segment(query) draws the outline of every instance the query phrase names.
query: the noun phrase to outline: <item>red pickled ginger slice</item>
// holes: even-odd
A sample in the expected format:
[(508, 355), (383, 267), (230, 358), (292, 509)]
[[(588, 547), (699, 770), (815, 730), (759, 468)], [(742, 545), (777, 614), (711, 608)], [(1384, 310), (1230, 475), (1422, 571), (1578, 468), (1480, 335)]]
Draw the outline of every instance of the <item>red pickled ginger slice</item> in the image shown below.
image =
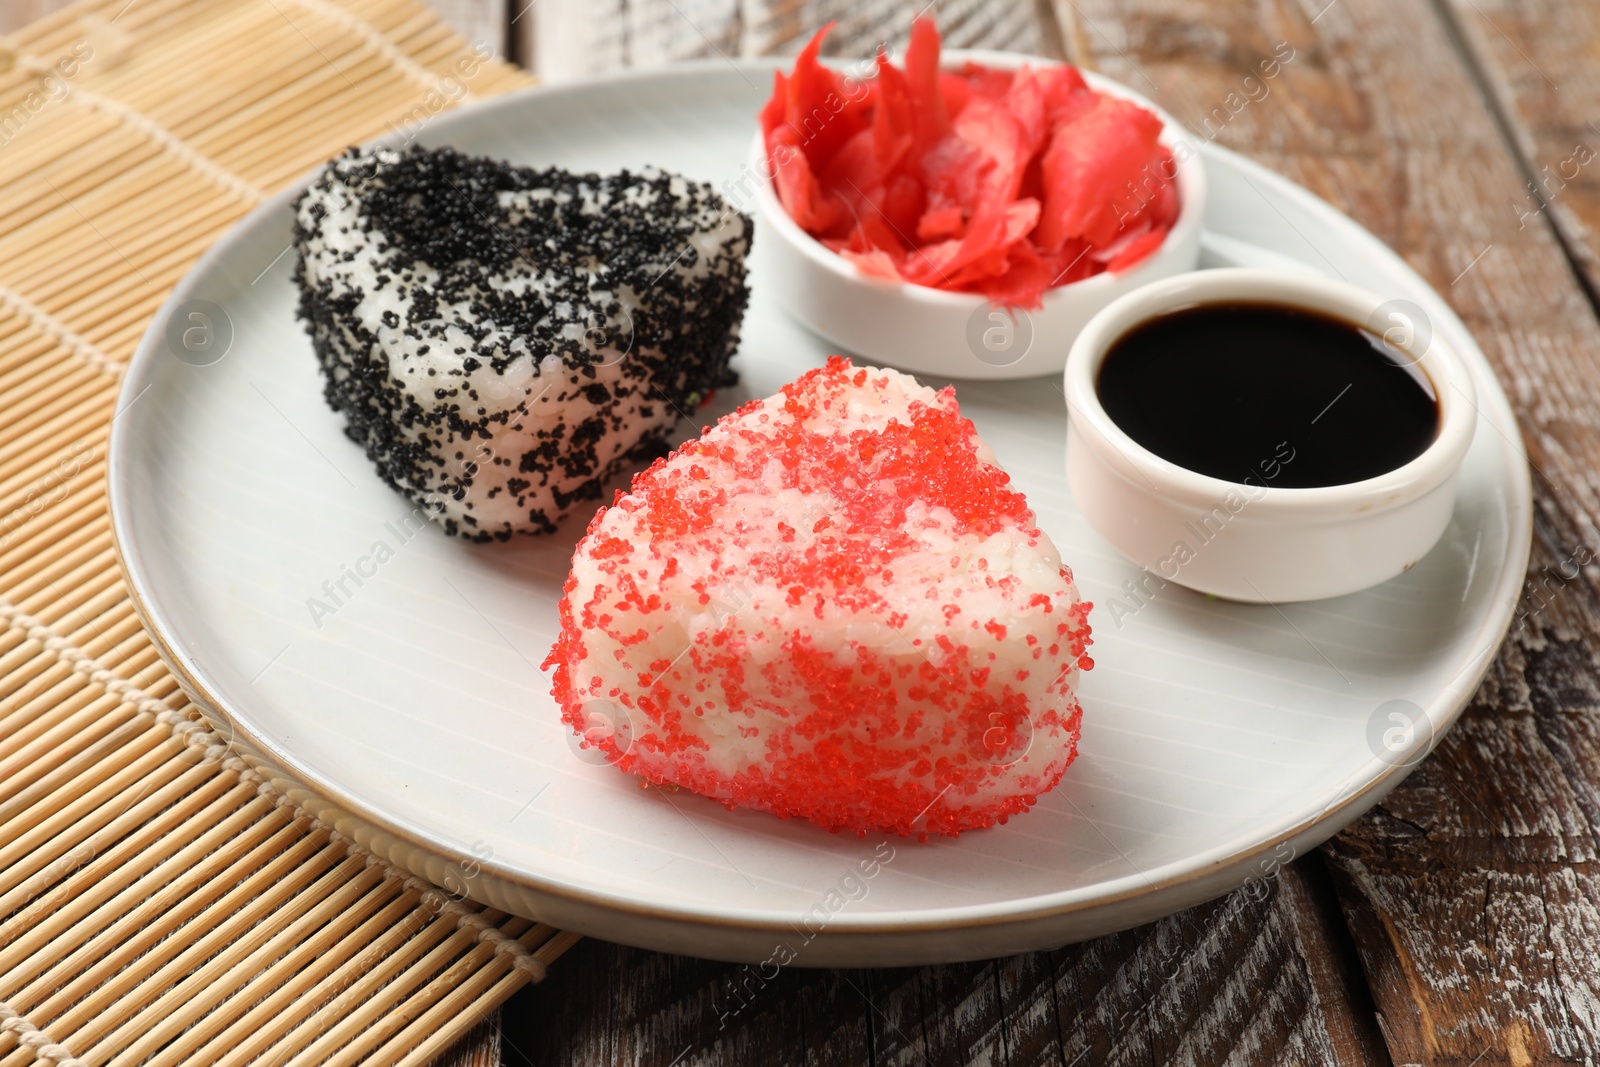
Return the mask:
[(1114, 240), (1123, 217), (1143, 205), (1128, 201), (1142, 179), (1148, 179), (1161, 130), (1160, 120), (1144, 108), (1118, 97), (1101, 96), (1092, 108), (1073, 119), (1055, 126), (1041, 162), (1045, 206), (1035, 241), (1046, 251), (1056, 251), (1067, 238), (1079, 237), (1099, 246)]
[(1180, 211), (1172, 152), (1158, 142), (1163, 126), (1158, 116), (1130, 101), (1096, 92), (1073, 66), (1023, 66), (1016, 70), (994, 69), (970, 62), (955, 70), (941, 68), (939, 32), (931, 18), (914, 20), (902, 68), (881, 55), (871, 82), (850, 82), (818, 59), (827, 26), (799, 54), (790, 75), (779, 74), (760, 118), (779, 201), (802, 228), (871, 276), (986, 295), (1012, 306), (1037, 307), (1048, 289), (1108, 270), (1125, 270), (1160, 248)]

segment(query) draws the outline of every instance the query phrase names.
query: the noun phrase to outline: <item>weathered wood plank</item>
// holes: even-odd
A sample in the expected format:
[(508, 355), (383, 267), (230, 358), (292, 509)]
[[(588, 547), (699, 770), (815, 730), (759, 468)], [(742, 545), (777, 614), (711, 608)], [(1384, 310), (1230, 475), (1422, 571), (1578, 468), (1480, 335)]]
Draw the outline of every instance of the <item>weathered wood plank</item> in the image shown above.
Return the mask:
[(667, 956), (588, 940), (566, 957), (560, 977), (520, 994), (504, 1009), (509, 1063), (663, 1067), (718, 1064), (990, 1064), (1014, 1067), (1075, 1067), (1090, 1064), (1388, 1064), (1372, 1016), (1350, 1007), (1364, 1002), (1358, 976), (1348, 969), (1331, 903), (1314, 885), (1320, 868), (1293, 866), (1224, 899), (1137, 930), (1060, 950), (944, 967), (823, 971), (787, 969), (764, 981), (750, 968)]
[(468, 42), (483, 42), (489, 45), (497, 55), (506, 56), (508, 17), (508, 0), (424, 0), (440, 17)]
[(1542, 514), (1534, 574), (1555, 576), (1527, 603), (1532, 613), (1502, 657), (1496, 674), (1459, 726), (1379, 812), (1336, 839), (1329, 850), (1395, 1059), (1434, 1064), (1555, 1062), (1592, 1063), (1600, 1042), (1596, 945), (1600, 943), (1600, 897), (1595, 826), (1600, 823), (1600, 694), (1596, 687), (1597, 603), (1587, 582), (1562, 580), (1562, 533)]
[[(1344, 208), (1399, 250), (1448, 297), (1482, 342), (1513, 397), (1539, 477), (1538, 544), (1526, 607), (1530, 613), (1463, 722), (1400, 790), (1326, 849), (1395, 1062), (1462, 1065), (1593, 1062), (1600, 1040), (1600, 965), (1594, 956), (1600, 896), (1594, 864), (1600, 748), (1595, 572), (1597, 507), (1592, 472), (1600, 461), (1594, 414), (1600, 391), (1594, 372), (1600, 329), (1552, 228), (1566, 220), (1580, 259), (1592, 253), (1585, 204), (1593, 174), (1567, 186), (1546, 211), (1527, 218), (1525, 177), (1456, 43), (1463, 37), (1491, 59), (1522, 111), (1545, 121), (1532, 157), (1556, 153), (1584, 107), (1593, 105), (1592, 58), (1600, 38), (1591, 9), (1548, 1), (1530, 5), (1451, 0), (1448, 10), (1376, 0), (1311, 0), (1237, 6), (1191, 0), (1061, 0), (1058, 9), (1070, 53), (1152, 93), (1198, 132), (1263, 160)], [(1222, 102), (1280, 41), (1292, 45), (1295, 55), (1255, 98), (1237, 109)]]
[(504, 1061), (504, 1051), (500, 1028), (500, 1013), (498, 1009), (433, 1061), (432, 1067), (499, 1067)]
[(923, 10), (936, 19), (949, 47), (1006, 49), (1027, 52), (1040, 51), (1039, 9), (1033, 0), (938, 0), (934, 3), (907, 4), (904, 0), (745, 0), (742, 47), (747, 55), (797, 52), (819, 27), (830, 21), (837, 23), (827, 42), (828, 53), (849, 56), (870, 56), (882, 42), (892, 49), (905, 44), (912, 16)]
[(737, 0), (533, 0), (518, 0), (513, 25), (522, 61), (544, 81), (556, 82), (603, 74), (630, 67), (652, 65), (679, 60), (738, 55), (742, 15)]
[(1524, 165), (1523, 187), (1510, 193), (1503, 207), (1522, 225), (1532, 224), (1546, 213), (1595, 292), (1600, 275), (1600, 108), (1600, 67), (1596, 61), (1600, 45), (1600, 9), (1578, 0), (1449, 0), (1444, 6), (1462, 41), (1476, 61), (1476, 69), (1521, 152)]
[(521, 56), (544, 80), (557, 81), (677, 60), (795, 52), (826, 22), (837, 21), (826, 50), (833, 55), (870, 56), (881, 42), (893, 48), (904, 44), (912, 17), (921, 9), (936, 15), (951, 47), (1039, 51), (1042, 41), (1037, 0), (936, 0), (927, 4), (888, 0), (539, 0), (519, 0), (514, 20)]

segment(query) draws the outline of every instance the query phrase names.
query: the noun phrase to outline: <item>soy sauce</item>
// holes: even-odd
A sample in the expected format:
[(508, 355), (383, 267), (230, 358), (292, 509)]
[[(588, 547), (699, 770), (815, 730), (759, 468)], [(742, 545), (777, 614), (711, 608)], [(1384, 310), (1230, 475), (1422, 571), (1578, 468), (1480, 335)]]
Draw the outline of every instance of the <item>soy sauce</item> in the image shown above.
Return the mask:
[(1435, 438), (1439, 424), (1438, 400), (1431, 382), (1410, 357), (1362, 327), (1331, 316), (1275, 303), (1202, 304), (1170, 312), (1137, 326), (1113, 343), (1098, 372), (1097, 393), (1106, 412), (1131, 438), (1155, 454), (1187, 469), (1222, 479), (1293, 489), (1350, 484), (1394, 470), (1421, 454)]

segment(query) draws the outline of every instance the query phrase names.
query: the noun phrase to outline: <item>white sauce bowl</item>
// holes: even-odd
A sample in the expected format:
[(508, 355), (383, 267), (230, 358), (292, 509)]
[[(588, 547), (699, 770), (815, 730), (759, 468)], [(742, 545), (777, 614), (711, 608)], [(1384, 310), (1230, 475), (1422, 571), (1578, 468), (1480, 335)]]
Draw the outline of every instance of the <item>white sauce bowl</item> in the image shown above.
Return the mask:
[[(1174, 150), (1181, 212), (1161, 246), (1134, 267), (1118, 273), (1107, 272), (1047, 290), (1039, 310), (1008, 312), (978, 296), (871, 277), (803, 231), (782, 206), (773, 187), (762, 134), (758, 130), (748, 161), (759, 217), (754, 250), (757, 276), (788, 314), (841, 350), (871, 362), (940, 378), (1013, 379), (1060, 373), (1073, 340), (1094, 314), (1119, 297), (1153, 281), (1191, 271), (1197, 266), (1207, 187), (1204, 164), (1193, 138), (1168, 115), (1141, 95), (1112, 80), (1084, 70), (1085, 81), (1097, 91), (1132, 101), (1156, 114), (1164, 124), (1161, 143)], [(987, 51), (946, 51), (945, 66), (952, 69), (971, 61), (995, 68), (1057, 65), (1038, 57)]]
[[(1302, 601), (1342, 595), (1375, 585), (1408, 569), (1435, 545), (1451, 519), (1460, 470), (1476, 427), (1476, 395), (1470, 373), (1449, 343), (1423, 324), (1410, 322), (1381, 297), (1344, 282), (1251, 269), (1201, 271), (1151, 284), (1108, 305), (1076, 337), (1064, 372), (1068, 414), (1066, 470), (1073, 496), (1093, 527), (1124, 555), (1150, 572), (1152, 588), (1165, 580), (1232, 600), (1255, 602)], [(1439, 403), (1439, 425), (1433, 442), (1416, 458), (1385, 474), (1344, 485), (1300, 488), (1247, 485), (1200, 474), (1163, 459), (1138, 444), (1109, 417), (1097, 396), (1096, 379), (1109, 348), (1128, 331), (1153, 317), (1187, 307), (1236, 301), (1269, 302), (1322, 312), (1359, 326), (1372, 324), (1410, 357), (1431, 382)]]

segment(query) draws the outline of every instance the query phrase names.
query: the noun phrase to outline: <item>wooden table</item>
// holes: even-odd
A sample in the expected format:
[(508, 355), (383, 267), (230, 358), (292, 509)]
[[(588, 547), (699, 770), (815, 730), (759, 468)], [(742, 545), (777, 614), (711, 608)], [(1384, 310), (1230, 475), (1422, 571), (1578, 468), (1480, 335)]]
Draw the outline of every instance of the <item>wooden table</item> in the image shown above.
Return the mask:
[[(966, 1064), (1237, 1063), (1510, 1065), (1595, 1062), (1600, 1053), (1600, 841), (1600, 601), (1596, 597), (1600, 552), (1600, 327), (1595, 319), (1600, 243), (1600, 6), (1585, 0), (1124, 0), (948, 5), (940, 15), (952, 43), (1031, 48), (1101, 71), (1149, 94), (1197, 133), (1262, 161), (1348, 212), (1404, 255), (1457, 309), (1491, 358), (1519, 413), (1535, 477), (1536, 539), (1524, 614), (1461, 723), (1385, 803), (1257, 892), (1241, 892), (1145, 927), (1077, 946), (977, 963), (895, 970), (785, 971), (724, 1027), (719, 1016), (747, 975), (743, 968), (584, 941), (542, 985), (519, 994), (503, 1011), (504, 1062), (542, 1064)], [(797, 34), (838, 13), (837, 49), (864, 54), (878, 37), (902, 34), (912, 4), (787, 4)], [(1286, 42), (1294, 56), (1264, 93), (1248, 75)]]
[[(1151, 95), (1197, 134), (1261, 160), (1345, 210), (1402, 253), (1454, 305), (1490, 356), (1518, 411), (1535, 477), (1535, 548), (1522, 612), (1488, 679), (1459, 724), (1401, 788), (1354, 826), (1268, 882), (1145, 927), (1059, 950), (959, 965), (892, 970), (784, 971), (724, 1026), (722, 1014), (747, 975), (743, 968), (585, 941), (445, 1058), (455, 1064), (968, 1064), (1232, 1063), (1512, 1065), (1597, 1062), (1600, 1052), (1600, 669), (1600, 480), (1600, 87), (1600, 5), (1582, 0), (950, 0), (934, 5), (950, 44), (1033, 50), (1101, 71)], [(557, 78), (668, 58), (792, 49), (824, 19), (840, 18), (834, 49), (859, 55), (902, 35), (917, 4), (885, 0), (438, 0), (437, 6), (469, 33)], [(18, 0), (0, 9), (2, 25), (60, 0)], [(1261, 61), (1293, 51), (1271, 82), (1249, 80)]]

